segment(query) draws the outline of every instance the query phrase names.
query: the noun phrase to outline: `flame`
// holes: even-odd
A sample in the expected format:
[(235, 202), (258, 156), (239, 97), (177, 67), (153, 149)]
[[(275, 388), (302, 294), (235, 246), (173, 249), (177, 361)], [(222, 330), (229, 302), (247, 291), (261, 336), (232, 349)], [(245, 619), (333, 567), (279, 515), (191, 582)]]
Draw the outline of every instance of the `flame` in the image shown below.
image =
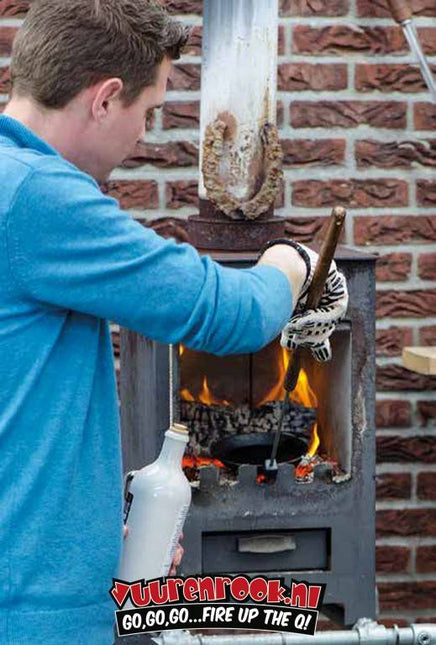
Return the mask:
[(199, 395), (198, 400), (202, 403), (206, 405), (219, 405), (230, 406), (229, 402), (225, 400), (220, 401), (213, 396), (209, 389), (206, 376), (204, 376), (203, 381), (203, 386), (202, 390)]
[[(285, 348), (281, 348), (281, 359), (279, 362), (279, 372), (276, 383), (260, 402), (255, 405), (260, 406), (272, 401), (279, 401), (285, 399), (285, 390), (283, 384), (285, 376), (290, 360), (290, 355)], [(318, 403), (315, 395), (310, 387), (307, 375), (305, 371), (301, 368), (299, 375), (297, 386), (290, 396), (290, 400), (305, 407), (311, 407), (316, 408)]]
[(197, 401), (206, 405), (230, 406), (230, 403), (226, 400), (220, 400), (213, 396), (211, 392), (207, 381), (207, 377), (205, 375), (203, 378), (202, 389), (197, 398), (195, 398), (189, 390), (190, 389), (185, 388), (181, 390), (180, 395), (182, 400), (190, 402), (194, 402)]
[[(284, 348), (280, 347), (280, 354), (277, 380), (275, 384), (267, 394), (263, 397), (261, 401), (256, 402), (256, 407), (270, 402), (283, 400), (286, 393), (283, 385), (285, 376), (290, 360), (290, 353)], [(304, 369), (301, 368), (296, 388), (290, 395), (290, 401), (294, 403), (305, 407), (318, 408), (318, 401), (316, 396), (310, 386), (308, 376)], [(206, 405), (210, 405), (229, 406), (231, 404), (226, 400), (219, 400), (212, 393), (209, 387), (206, 375), (203, 378), (202, 389), (198, 397), (194, 397), (186, 387), (181, 392), (181, 398), (186, 401), (193, 402), (197, 401)], [(320, 440), (318, 432), (318, 424), (315, 422), (312, 432), (309, 448), (306, 456), (310, 458), (315, 456), (320, 444)], [(202, 460), (201, 464), (196, 461), (194, 465), (209, 465), (218, 460), (213, 460), (205, 458), (197, 458)], [(179, 353), (181, 357), (185, 350), (184, 345), (179, 345)]]
[(181, 390), (181, 396), (182, 400), (188, 401), (190, 402), (194, 402), (195, 400), (194, 398), (187, 388), (185, 388)]
[(318, 423), (315, 423), (312, 432), (311, 440), (309, 448), (307, 454), (311, 457), (313, 457), (316, 453), (320, 444), (320, 439), (318, 433)]

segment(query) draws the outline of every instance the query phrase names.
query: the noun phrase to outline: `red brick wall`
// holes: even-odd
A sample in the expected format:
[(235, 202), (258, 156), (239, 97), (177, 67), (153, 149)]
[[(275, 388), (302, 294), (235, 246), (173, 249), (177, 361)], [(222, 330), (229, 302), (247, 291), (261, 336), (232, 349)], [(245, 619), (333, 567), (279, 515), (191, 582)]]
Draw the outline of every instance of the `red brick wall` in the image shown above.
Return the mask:
[[(382, 0), (281, 0), (278, 84), (278, 116), (285, 155), (285, 183), (277, 214), (287, 218), (289, 233), (306, 242), (318, 234), (324, 217), (334, 203), (349, 207), (346, 243), (379, 252), (377, 314), (378, 392), (377, 413), (378, 439), (377, 491), (377, 563), (381, 618), (405, 624), (413, 620), (436, 621), (436, 379), (421, 377), (402, 368), (400, 356), (403, 345), (436, 344), (436, 178), (436, 105), (431, 104), (417, 67), (412, 65), (401, 30), (392, 23)], [(198, 131), (201, 49), (201, 0), (167, 0), (171, 10), (195, 28), (188, 54), (175, 67), (165, 108), (154, 117), (147, 143), (140, 146), (125, 168), (116, 171), (108, 188), (134, 216), (153, 220), (168, 215), (184, 219), (195, 211), (197, 200)], [(24, 0), (0, 0), (0, 92), (8, 92), (8, 61), (12, 38), (27, 4)], [(434, 0), (412, 0), (424, 48), (436, 70), (436, 5)]]

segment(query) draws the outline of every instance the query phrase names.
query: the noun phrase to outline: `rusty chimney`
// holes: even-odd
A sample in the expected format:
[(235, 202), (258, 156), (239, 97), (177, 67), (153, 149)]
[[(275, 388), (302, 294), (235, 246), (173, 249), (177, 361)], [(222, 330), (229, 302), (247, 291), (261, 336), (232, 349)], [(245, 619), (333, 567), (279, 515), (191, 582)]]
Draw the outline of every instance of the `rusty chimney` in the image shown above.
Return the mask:
[(273, 204), (282, 181), (282, 154), (276, 126), (277, 43), (278, 37), (278, 0), (214, 0), (206, 0), (204, 6), (204, 21), (200, 137), (200, 179), (199, 183), (200, 213), (189, 218), (189, 237), (192, 244), (201, 249), (256, 250), (267, 240), (284, 234), (284, 221), (273, 215)]

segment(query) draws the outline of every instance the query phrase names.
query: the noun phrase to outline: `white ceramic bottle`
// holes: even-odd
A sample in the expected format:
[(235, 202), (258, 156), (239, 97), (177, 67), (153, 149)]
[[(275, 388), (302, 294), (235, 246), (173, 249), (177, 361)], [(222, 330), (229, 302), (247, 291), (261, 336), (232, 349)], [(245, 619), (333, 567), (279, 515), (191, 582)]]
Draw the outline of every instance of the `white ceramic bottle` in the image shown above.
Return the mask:
[(189, 438), (187, 426), (175, 423), (165, 433), (165, 437), (161, 452), (156, 461), (140, 470), (129, 473), (127, 480), (124, 521), (129, 530), (124, 542), (118, 578), (130, 582), (142, 579), (148, 580), (168, 575), (173, 557), (191, 500), (191, 488), (182, 468), (182, 458)]

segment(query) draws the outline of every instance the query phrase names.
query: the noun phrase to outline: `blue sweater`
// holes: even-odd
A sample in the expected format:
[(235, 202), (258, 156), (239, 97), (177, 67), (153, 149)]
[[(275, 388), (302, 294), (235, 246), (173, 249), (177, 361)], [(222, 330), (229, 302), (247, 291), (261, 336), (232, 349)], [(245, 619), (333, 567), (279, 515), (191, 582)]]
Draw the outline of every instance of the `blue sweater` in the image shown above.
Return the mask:
[(208, 257), (200, 257), (192, 246), (163, 239), (122, 212), (114, 199), (104, 196), (96, 183), (18, 121), (0, 115), (0, 609), (0, 644), (5, 645), (111, 645), (115, 605), (108, 593), (116, 573), (122, 542), (122, 477), (119, 425), (109, 320), (164, 343), (183, 342), (186, 346), (220, 355), (256, 351), (276, 337), (291, 313), (292, 299), (288, 281), (278, 269), (265, 266), (248, 269), (223, 268)]

